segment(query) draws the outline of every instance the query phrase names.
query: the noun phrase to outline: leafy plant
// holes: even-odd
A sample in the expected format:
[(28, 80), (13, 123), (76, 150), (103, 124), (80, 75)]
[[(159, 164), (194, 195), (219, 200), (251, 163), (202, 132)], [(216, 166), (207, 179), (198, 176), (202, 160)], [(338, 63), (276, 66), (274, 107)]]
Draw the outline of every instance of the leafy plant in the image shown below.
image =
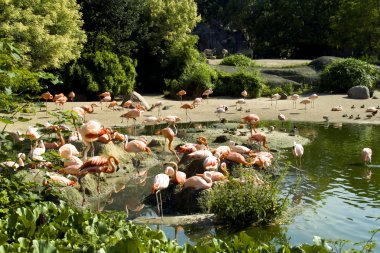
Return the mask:
[(264, 80), (260, 76), (259, 71), (250, 71), (241, 69), (239, 72), (230, 74), (222, 72), (218, 72), (218, 80), (215, 87), (215, 94), (220, 95), (237, 96), (241, 96), (241, 92), (245, 89), (248, 93), (249, 97), (257, 98), (261, 96), (261, 92), (264, 86)]
[(241, 54), (234, 54), (236, 55), (231, 55), (224, 58), (220, 64), (223, 65), (233, 66), (246, 67), (254, 67), (256, 64), (253, 60), (246, 56)]
[(215, 185), (212, 190), (204, 194), (201, 200), (207, 209), (207, 211), (215, 214), (222, 220), (230, 224), (242, 226), (247, 226), (253, 224), (267, 224), (272, 222), (281, 215), (287, 206), (287, 202), (286, 198), (282, 199), (280, 197), (280, 189), (279, 187), (280, 179), (269, 184), (259, 186), (256, 182), (256, 172), (248, 170), (243, 173), (242, 177), (246, 183), (242, 184), (239, 180), (231, 180), (227, 183)]
[(376, 67), (363, 61), (352, 58), (344, 59), (337, 60), (328, 65), (323, 71), (321, 75), (321, 80), (320, 84), (319, 89), (324, 92), (347, 92), (351, 87), (359, 85), (363, 85), (368, 87), (369, 89), (373, 89), (377, 80), (378, 80), (380, 72)]

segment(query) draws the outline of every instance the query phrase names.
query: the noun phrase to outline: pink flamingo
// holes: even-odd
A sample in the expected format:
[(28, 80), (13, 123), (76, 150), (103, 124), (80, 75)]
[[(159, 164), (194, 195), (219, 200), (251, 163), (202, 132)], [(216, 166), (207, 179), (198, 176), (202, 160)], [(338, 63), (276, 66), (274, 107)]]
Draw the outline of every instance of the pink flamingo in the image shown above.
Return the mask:
[(299, 95), (298, 94), (294, 94), (290, 97), (293, 102), (293, 108), (296, 108), (297, 100), (299, 99)]
[(205, 172), (201, 175), (203, 176), (195, 176), (188, 178), (185, 182), (183, 186), (183, 189), (190, 188), (197, 190), (202, 190), (211, 188), (213, 183), (212, 180), (212, 176), (210, 172), (208, 171)]
[(157, 113), (158, 118), (160, 115), (161, 107), (163, 106), (163, 102), (161, 101), (156, 101), (158, 102), (154, 103), (151, 109), (152, 109), (157, 107), (158, 113), (157, 111), (158, 115)]
[[(169, 176), (165, 174), (161, 173), (155, 176), (154, 181), (152, 188), (152, 193), (156, 193), (156, 197), (158, 213), (161, 213), (161, 218), (163, 218), (162, 203), (162, 198), (161, 191), (168, 188), (170, 180)], [(158, 193), (160, 193), (160, 201), (159, 203), (158, 197)], [(161, 205), (161, 209), (160, 207)]]
[[(48, 100), (53, 100), (53, 95), (48, 91), (44, 93), (39, 97), (45, 100), (46, 106), (46, 113), (48, 110), (48, 103), (47, 105)], [(40, 109), (41, 111), (41, 108)]]
[(281, 100), (281, 95), (277, 93), (273, 95), (272, 94), (271, 101), (271, 107), (272, 105), (273, 98), (276, 102), (275, 108), (276, 106), (277, 108), (277, 102), (280, 98)]
[(256, 133), (252, 134), (252, 135), (249, 139), (250, 143), (252, 141), (258, 142), (259, 144), (259, 151), (260, 149), (260, 144), (262, 143), (264, 148), (266, 148), (270, 153), (270, 149), (266, 144), (267, 138), (265, 133), (259, 132), (260, 133)]
[(58, 153), (61, 157), (65, 159), (64, 164), (64, 168), (60, 169), (59, 172), (63, 174), (66, 174), (79, 175), (79, 172), (80, 168), (83, 164), (83, 162), (76, 156), (80, 154), (79, 153), (75, 146), (71, 144), (66, 144), (59, 148)]
[(310, 95), (309, 98), (311, 101), (311, 107), (314, 108), (314, 104), (316, 99), (318, 99), (318, 95), (314, 93), (315, 94)]
[(55, 100), (55, 103), (59, 105), (60, 110), (63, 110), (63, 107), (66, 102), (67, 102), (68, 98), (65, 96), (63, 96)]
[(220, 158), (224, 158), (230, 161), (242, 164), (248, 166), (253, 164), (253, 162), (247, 162), (244, 157), (244, 156), (236, 152), (231, 152), (226, 155), (224, 155)]
[(241, 93), (241, 95), (242, 95), (245, 100), (248, 95), (247, 91), (245, 90), (244, 89)]
[(163, 136), (165, 141), (164, 148), (165, 150), (166, 140), (167, 138), (168, 140), (168, 148), (170, 152), (174, 154), (178, 162), (180, 160), (175, 151), (171, 146), (174, 139), (175, 135), (174, 131), (169, 127), (166, 128), (160, 130), (162, 131), (160, 131)]
[(180, 96), (181, 100), (181, 105), (182, 103), (182, 97), (188, 93), (184, 90), (181, 90), (175, 94), (178, 96)]
[(231, 148), (228, 146), (218, 146), (214, 151), (214, 153), (213, 151), (215, 157), (219, 158), (223, 155), (227, 155), (230, 151), (231, 153)]
[(92, 144), (92, 155), (90, 156), (94, 156), (94, 151), (93, 142), (97, 140), (98, 140), (98, 138), (104, 134), (110, 134), (110, 129), (105, 128), (101, 126), (101, 125), (98, 121), (92, 120), (85, 123), (83, 124), (79, 130), (79, 132), (82, 137), (82, 139), (86, 146), (86, 148), (83, 155), (83, 160), (86, 161), (87, 159), (87, 154), (90, 149)]
[(147, 152), (149, 154), (151, 153), (151, 149), (147, 146), (147, 142), (141, 139), (139, 140), (133, 140), (129, 142), (128, 141), (128, 137), (129, 136), (125, 135), (124, 145), (124, 149), (126, 152), (133, 153)]
[(75, 94), (73, 91), (71, 91), (68, 96), (69, 96), (71, 102), (73, 102), (76, 95)]
[(104, 156), (94, 156), (89, 159), (85, 162), (83, 164), (80, 168), (79, 176), (80, 175), (85, 175), (89, 173), (95, 173), (99, 174), (103, 172), (104, 173), (112, 173), (116, 171), (119, 164), (119, 160), (113, 156), (106, 157)]
[(256, 128), (260, 121), (260, 117), (258, 115), (254, 114), (249, 114), (249, 115), (242, 118), (243, 119), (245, 123), (249, 124), (251, 128), (251, 136), (252, 134), (252, 128), (255, 133), (256, 133)]
[(51, 183), (52, 183), (52, 181), (61, 185), (66, 186), (75, 186), (76, 184), (75, 182), (63, 176), (52, 174), (51, 175), (48, 171), (46, 174), (49, 178), (51, 180), (45, 179), (43, 181), (43, 185), (46, 186)]
[(256, 156), (256, 153), (252, 152), (254, 151), (252, 150), (247, 147), (240, 145), (235, 145), (237, 144), (233, 141), (231, 141), (229, 142), (229, 146), (231, 150), (231, 151), (236, 152), (241, 154), (245, 154), (251, 156)]
[(115, 108), (117, 105), (117, 101), (114, 100), (109, 103), (108, 108), (112, 108), (112, 110), (115, 110)]
[(192, 104), (194, 108), (198, 106), (199, 106), (202, 101), (202, 98), (198, 97), (199, 98), (195, 98), (193, 102), (192, 103)]
[(296, 158), (296, 165), (297, 163), (297, 159), (299, 159), (299, 165), (301, 165), (301, 159), (304, 153), (304, 149), (302, 145), (303, 144), (297, 143), (294, 141), (294, 144), (292, 150), (293, 154)]
[[(171, 179), (173, 183), (183, 185), (186, 180), (186, 173), (182, 172), (183, 171), (178, 171), (178, 167), (177, 163), (173, 162), (167, 162), (169, 163), (165, 163), (165, 165), (171, 165), (167, 167), (166, 166), (165, 172)], [(169, 167), (172, 166), (174, 167)]]
[(286, 116), (283, 114), (279, 114), (278, 117), (279, 120), (282, 121), (282, 125), (283, 127), (283, 123), (286, 119)]
[(205, 158), (203, 162), (203, 166), (205, 170), (209, 171), (210, 170), (217, 170), (217, 169), (219, 166), (219, 159), (217, 157), (213, 156), (209, 156)]
[(134, 134), (136, 134), (136, 122), (137, 118), (141, 116), (141, 114), (145, 111), (138, 109), (134, 109), (130, 110), (130, 111), (126, 113), (121, 115), (120, 117), (122, 117), (122, 121), (123, 123), (123, 118), (127, 118), (127, 126), (128, 124), (129, 119), (133, 119), (134, 121)]
[(194, 108), (193, 104), (187, 103), (184, 104), (180, 106), (182, 107), (179, 107), (186, 110), (186, 121), (187, 123), (187, 118), (189, 118), (189, 119), (191, 123), (191, 119), (190, 116), (188, 116), (188, 110), (190, 110)]
[(103, 102), (108, 103), (106, 102), (111, 102), (112, 100), (111, 96), (106, 96), (100, 99), (101, 109), (102, 111), (102, 104)]
[[(212, 88), (208, 88), (210, 89), (205, 90), (202, 95), (202, 96), (206, 96), (206, 100), (207, 99), (209, 98), (209, 94), (210, 96), (213, 92)], [(208, 104), (208, 99), (207, 102)]]
[(363, 148), (362, 150), (361, 157), (363, 161), (365, 164), (370, 163), (371, 163), (372, 151), (372, 149), (370, 148)]

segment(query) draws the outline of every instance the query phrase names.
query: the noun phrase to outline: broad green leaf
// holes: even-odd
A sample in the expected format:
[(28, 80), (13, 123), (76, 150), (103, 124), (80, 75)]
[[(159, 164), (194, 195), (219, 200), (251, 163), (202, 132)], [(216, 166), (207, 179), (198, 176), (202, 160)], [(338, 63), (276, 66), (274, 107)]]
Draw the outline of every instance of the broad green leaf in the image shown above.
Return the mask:
[(32, 249), (33, 249), (32, 253), (55, 253), (57, 252), (56, 248), (47, 241), (45, 240), (33, 240), (33, 244)]

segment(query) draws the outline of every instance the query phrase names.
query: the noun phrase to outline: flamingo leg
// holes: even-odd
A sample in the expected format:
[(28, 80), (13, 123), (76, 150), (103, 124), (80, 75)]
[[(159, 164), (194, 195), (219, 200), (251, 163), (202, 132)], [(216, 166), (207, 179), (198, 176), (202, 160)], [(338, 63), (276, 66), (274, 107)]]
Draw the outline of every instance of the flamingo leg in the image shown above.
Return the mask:
[(163, 208), (162, 197), (161, 190), (160, 192), (160, 198), (161, 212), (161, 219), (163, 219)]
[(91, 142), (91, 157), (94, 157), (95, 149), (93, 142)]
[(160, 208), (158, 196), (159, 190), (156, 192), (156, 196), (157, 206), (158, 214), (160, 214)]

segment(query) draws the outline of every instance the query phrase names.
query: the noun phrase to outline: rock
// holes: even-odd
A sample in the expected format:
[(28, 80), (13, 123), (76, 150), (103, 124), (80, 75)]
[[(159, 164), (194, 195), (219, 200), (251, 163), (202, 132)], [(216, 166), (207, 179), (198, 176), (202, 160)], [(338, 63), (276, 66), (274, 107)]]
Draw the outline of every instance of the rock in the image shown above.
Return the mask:
[(213, 143), (224, 143), (230, 140), (229, 139), (226, 135), (219, 135), (221, 136), (217, 136), (215, 140), (214, 139)]
[(366, 99), (370, 98), (370, 93), (368, 87), (364, 86), (355, 86), (351, 88), (350, 88), (347, 94), (348, 94), (348, 97), (355, 99)]
[(337, 57), (329, 56), (321, 56), (321, 57), (314, 59), (311, 63), (310, 61), (309, 66), (313, 67), (316, 71), (323, 71), (327, 65), (328, 65), (332, 62), (341, 58)]
[(153, 139), (149, 142), (148, 147), (150, 148), (154, 147), (158, 147), (162, 146), (161, 142), (159, 140)]
[(127, 95), (123, 100), (122, 104), (128, 100), (131, 100), (136, 102), (140, 102), (144, 107), (148, 109), (148, 108), (152, 108), (151, 107), (147, 101), (146, 101), (144, 97), (135, 91), (133, 91), (132, 94)]
[(281, 94), (281, 98), (279, 99), (283, 100), (287, 100), (288, 99), (288, 95), (286, 94)]

